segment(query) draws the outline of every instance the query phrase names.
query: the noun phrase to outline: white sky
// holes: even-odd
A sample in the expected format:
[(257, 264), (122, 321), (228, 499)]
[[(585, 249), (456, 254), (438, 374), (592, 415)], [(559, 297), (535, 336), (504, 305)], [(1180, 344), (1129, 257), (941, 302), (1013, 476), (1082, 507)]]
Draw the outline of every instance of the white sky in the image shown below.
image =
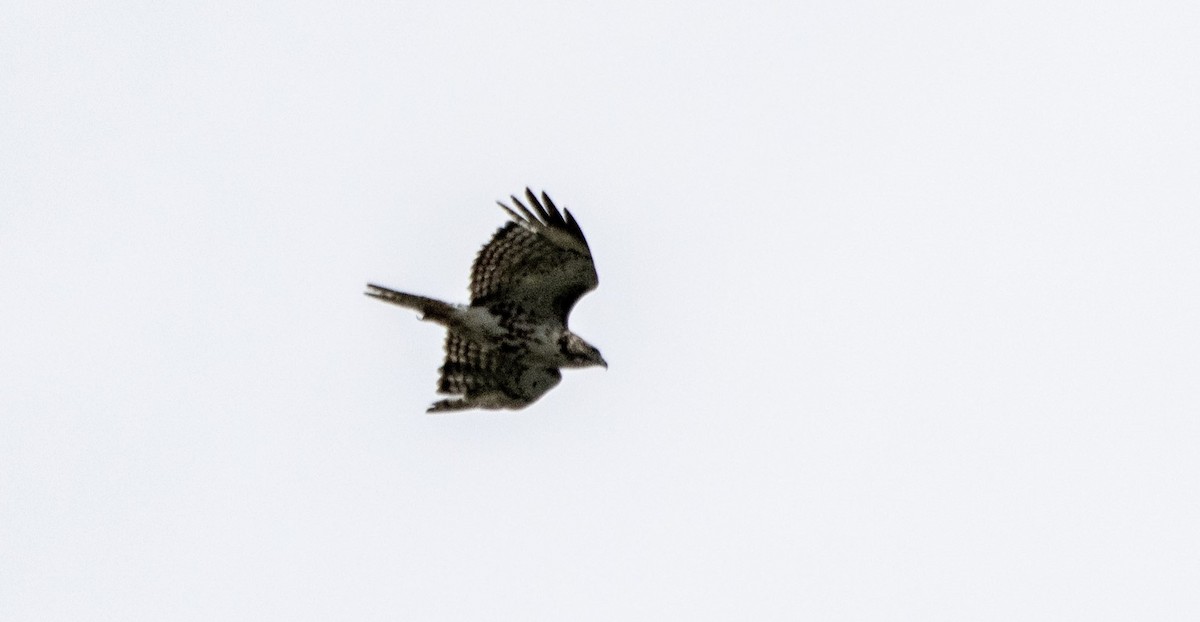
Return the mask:
[[(1200, 6), (1193, 2), (553, 2), (241, 3), (15, 3), (0, 8), (0, 620), (1200, 620)], [(602, 285), (576, 308), (571, 327), (604, 351), (612, 369), (568, 371), (562, 384), (527, 411), (430, 416), (442, 331), (361, 295), (365, 281), (462, 301), (473, 254), (506, 217), (492, 202), (529, 184), (573, 209), (596, 254)]]

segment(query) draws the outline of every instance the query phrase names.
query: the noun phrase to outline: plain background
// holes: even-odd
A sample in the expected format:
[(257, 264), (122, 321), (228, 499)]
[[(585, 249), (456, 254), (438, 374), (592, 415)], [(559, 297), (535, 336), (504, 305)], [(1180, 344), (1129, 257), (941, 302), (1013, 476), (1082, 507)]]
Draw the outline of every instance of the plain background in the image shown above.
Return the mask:
[[(15, 1), (0, 12), (0, 620), (801, 620), (1200, 620), (1200, 295), (1200, 6), (1193, 2), (533, 2), (69, 3)], [(361, 295), (365, 281), (462, 301), (473, 254), (506, 217), (492, 202), (529, 186), (545, 190), (579, 217), (596, 255), (602, 285), (576, 308), (571, 327), (603, 350), (612, 368), (570, 371), (560, 386), (527, 411), (426, 416), (441, 356), (441, 330)]]

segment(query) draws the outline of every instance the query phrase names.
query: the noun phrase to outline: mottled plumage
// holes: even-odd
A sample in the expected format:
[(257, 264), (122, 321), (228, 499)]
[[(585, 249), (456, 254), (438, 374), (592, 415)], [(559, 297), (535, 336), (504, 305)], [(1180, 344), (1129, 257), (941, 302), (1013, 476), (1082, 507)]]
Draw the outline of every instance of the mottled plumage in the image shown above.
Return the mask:
[(438, 393), (456, 396), (433, 403), (428, 412), (484, 408), (523, 409), (561, 381), (560, 368), (606, 365), (598, 350), (567, 329), (568, 315), (579, 298), (599, 285), (590, 249), (580, 228), (568, 210), (560, 211), (543, 191), (540, 201), (527, 187), (525, 194), (529, 207), (512, 195), (513, 207), (498, 203), (513, 219), (498, 230), (478, 254), (471, 269), (470, 305), (457, 305), (369, 284), (366, 295), (422, 312), (422, 318), (447, 326), (445, 362), (439, 371)]

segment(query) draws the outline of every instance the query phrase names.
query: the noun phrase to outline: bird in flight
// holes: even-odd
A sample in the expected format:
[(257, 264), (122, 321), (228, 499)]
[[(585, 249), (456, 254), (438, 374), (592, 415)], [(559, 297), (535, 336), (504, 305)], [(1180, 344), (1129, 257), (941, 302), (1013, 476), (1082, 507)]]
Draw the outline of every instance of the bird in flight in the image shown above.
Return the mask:
[(434, 403), (428, 408), (429, 413), (473, 409), (520, 409), (530, 405), (561, 381), (560, 369), (608, 365), (598, 350), (568, 329), (568, 317), (576, 301), (599, 284), (588, 242), (569, 210), (560, 211), (544, 191), (539, 198), (527, 187), (524, 193), (530, 207), (511, 195), (513, 207), (497, 202), (511, 218), (478, 253), (471, 270), (470, 304), (464, 306), (368, 284), (365, 295), (420, 312), (422, 319), (446, 326), (445, 361), (439, 370), (438, 393), (454, 396)]

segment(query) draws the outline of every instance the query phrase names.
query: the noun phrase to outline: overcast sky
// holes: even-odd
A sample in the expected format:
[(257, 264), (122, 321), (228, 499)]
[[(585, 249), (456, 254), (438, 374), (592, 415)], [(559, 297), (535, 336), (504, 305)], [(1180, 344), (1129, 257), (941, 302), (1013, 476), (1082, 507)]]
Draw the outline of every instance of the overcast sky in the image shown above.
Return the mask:
[[(718, 2), (64, 3), (16, 0), (0, 13), (0, 620), (1200, 620), (1200, 6), (1193, 2)], [(546, 191), (578, 217), (595, 254), (601, 285), (575, 308), (571, 328), (602, 349), (611, 369), (568, 370), (561, 385), (525, 411), (430, 415), (443, 331), (361, 294), (366, 281), (463, 302), (473, 254), (506, 217), (493, 202), (527, 186)]]

